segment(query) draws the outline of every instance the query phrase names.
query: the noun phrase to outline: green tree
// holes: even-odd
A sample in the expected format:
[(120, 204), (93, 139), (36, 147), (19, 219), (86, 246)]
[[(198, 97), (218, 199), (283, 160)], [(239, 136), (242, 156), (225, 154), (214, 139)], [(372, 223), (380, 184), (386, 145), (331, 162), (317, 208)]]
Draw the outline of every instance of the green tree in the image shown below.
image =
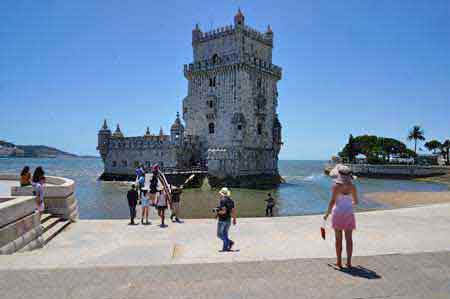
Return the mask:
[(440, 150), (442, 146), (442, 143), (436, 140), (433, 140), (426, 142), (424, 145), (427, 149), (435, 154), (437, 153), (437, 150)]
[(417, 156), (417, 142), (418, 140), (422, 141), (425, 140), (424, 132), (419, 125), (415, 125), (409, 133), (408, 137), (407, 137), (409, 141), (414, 140), (414, 151)]

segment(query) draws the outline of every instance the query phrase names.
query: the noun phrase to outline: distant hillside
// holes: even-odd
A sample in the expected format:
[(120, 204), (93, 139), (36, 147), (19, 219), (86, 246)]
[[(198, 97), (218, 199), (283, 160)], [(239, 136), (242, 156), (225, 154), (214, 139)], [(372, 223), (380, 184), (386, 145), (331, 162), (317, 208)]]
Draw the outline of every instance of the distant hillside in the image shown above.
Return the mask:
[(43, 158), (47, 157), (56, 158), (71, 158), (78, 157), (77, 155), (59, 150), (55, 148), (47, 146), (41, 145), (17, 145), (15, 146), (24, 151), (24, 157), (39, 157)]

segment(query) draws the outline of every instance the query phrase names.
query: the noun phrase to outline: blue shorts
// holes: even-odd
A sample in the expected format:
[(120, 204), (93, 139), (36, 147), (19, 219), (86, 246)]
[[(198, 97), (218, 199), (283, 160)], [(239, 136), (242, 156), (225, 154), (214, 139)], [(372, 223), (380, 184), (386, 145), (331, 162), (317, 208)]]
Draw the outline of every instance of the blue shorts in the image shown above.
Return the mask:
[(144, 207), (148, 207), (149, 205), (149, 199), (145, 197), (142, 197), (141, 202), (141, 206)]

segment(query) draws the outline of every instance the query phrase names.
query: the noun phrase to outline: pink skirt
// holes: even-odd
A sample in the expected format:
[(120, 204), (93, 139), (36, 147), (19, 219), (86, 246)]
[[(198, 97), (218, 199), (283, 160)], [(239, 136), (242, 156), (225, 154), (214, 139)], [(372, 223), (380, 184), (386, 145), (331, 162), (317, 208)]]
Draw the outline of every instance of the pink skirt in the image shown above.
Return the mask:
[(354, 230), (356, 227), (356, 223), (354, 213), (334, 213), (333, 211), (331, 219), (332, 227), (333, 229), (342, 230)]

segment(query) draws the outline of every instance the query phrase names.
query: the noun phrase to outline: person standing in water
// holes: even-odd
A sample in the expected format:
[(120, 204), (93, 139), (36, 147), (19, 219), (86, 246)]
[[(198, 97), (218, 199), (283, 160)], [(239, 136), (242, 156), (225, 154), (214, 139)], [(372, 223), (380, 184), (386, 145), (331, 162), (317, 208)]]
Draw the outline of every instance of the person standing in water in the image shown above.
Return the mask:
[(335, 231), (335, 243), (337, 260), (336, 265), (337, 267), (342, 268), (342, 244), (343, 234), (345, 235), (347, 256), (347, 262), (346, 264), (348, 268), (352, 267), (351, 258), (352, 260), (353, 247), (352, 232), (356, 227), (355, 214), (354, 216), (353, 206), (358, 204), (357, 190), (355, 186), (352, 182), (353, 176), (350, 168), (344, 165), (339, 165), (337, 168), (337, 177), (332, 188), (332, 194), (324, 220), (326, 220), (331, 215), (332, 226)]
[(270, 217), (273, 217), (273, 209), (275, 205), (275, 199), (271, 196), (271, 192), (270, 194), (269, 192), (268, 197), (265, 201), (267, 202), (266, 207), (266, 216), (267, 218), (270, 214)]

